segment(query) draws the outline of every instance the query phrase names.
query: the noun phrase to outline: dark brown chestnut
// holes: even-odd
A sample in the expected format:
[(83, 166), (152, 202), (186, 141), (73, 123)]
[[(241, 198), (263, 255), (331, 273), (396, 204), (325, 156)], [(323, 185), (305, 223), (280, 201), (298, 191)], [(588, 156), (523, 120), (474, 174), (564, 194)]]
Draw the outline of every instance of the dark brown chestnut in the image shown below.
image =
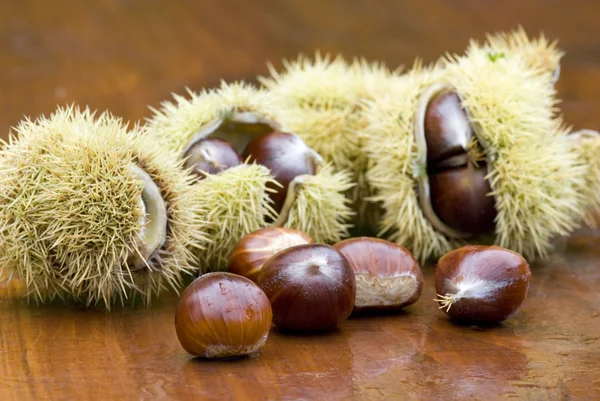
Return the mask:
[(284, 330), (295, 331), (322, 331), (334, 329), (351, 314), (355, 301), (356, 287), (354, 274), (345, 257), (331, 246), (319, 244), (312, 244), (293, 247), (280, 252), (266, 262), (259, 276), (259, 284), (270, 300), (273, 310), (273, 320), (276, 326)]
[(436, 300), (440, 306), (451, 318), (462, 321), (498, 323), (504, 320), (516, 312), (526, 298), (531, 277), (530, 269), (525, 259), (518, 253), (496, 246), (472, 246), (463, 247), (446, 254), (439, 260), (435, 274), (435, 285), (438, 296)]
[(355, 311), (391, 309), (400, 309), (417, 301), (421, 294), (423, 285), (423, 276), (419, 264), (408, 250), (397, 244), (377, 238), (363, 237), (347, 239), (333, 246), (341, 252), (348, 261), (355, 274), (356, 286), (356, 297), (354, 307)]
[(287, 194), (290, 183), (295, 177), (303, 175), (314, 175), (317, 170), (317, 164), (319, 157), (316, 152), (307, 146), (301, 138), (294, 134), (279, 132), (272, 132), (261, 136), (250, 142), (243, 153), (244, 159), (250, 158), (250, 161), (263, 165), (270, 169), (271, 174), (274, 178), (281, 186), (269, 185), (273, 192), (270, 192), (270, 196), (274, 204), (273, 208), (278, 213), (282, 210)]
[(489, 233), (494, 230), (497, 211), (491, 185), (488, 178), (488, 166), (485, 152), (480, 143), (467, 111), (463, 107), (461, 99), (454, 89), (443, 85), (434, 85), (426, 90), (421, 97), (417, 109), (415, 131), (418, 148), (427, 152), (420, 152), (420, 161), (426, 163), (427, 175), (418, 179), (419, 185), (420, 204), (426, 217), (436, 229), (451, 238), (467, 238)]
[(207, 174), (217, 174), (232, 167), (242, 164), (242, 160), (240, 156), (230, 143), (224, 140), (216, 138), (210, 138), (201, 140), (189, 148), (184, 156), (184, 168), (192, 168), (192, 172), (197, 175), (200, 179), (204, 179)]
[(300, 231), (288, 228), (274, 227), (269, 227), (257, 231), (247, 235), (241, 239), (233, 250), (230, 257), (228, 268), (230, 272), (244, 276), (258, 283), (258, 276), (265, 262), (277, 253), (283, 250), (294, 246), (313, 243), (313, 240), (308, 235)]
[(455, 167), (467, 165), (467, 159), (454, 156), (465, 155), (469, 144), (473, 137), (473, 131), (466, 113), (462, 107), (460, 99), (456, 93), (448, 89), (444, 89), (431, 98), (427, 106), (425, 117), (425, 138), (427, 145), (427, 161), (428, 165), (434, 167), (439, 163), (443, 163), (448, 159), (455, 161), (447, 167)]
[(272, 311), (268, 298), (258, 286), (247, 278), (229, 273), (218, 272), (206, 274), (196, 279), (183, 291), (176, 309), (175, 322), (177, 336), (184, 349), (192, 355), (208, 358), (229, 358), (255, 353), (265, 344), (272, 322)]
[(496, 215), (495, 198), (490, 195), (492, 191), (487, 177), (487, 168), (485, 164), (481, 164), (478, 168), (470, 164), (466, 166), (438, 172), (429, 176), (432, 206), (437, 216), (448, 226), (470, 234), (483, 234), (494, 230)]

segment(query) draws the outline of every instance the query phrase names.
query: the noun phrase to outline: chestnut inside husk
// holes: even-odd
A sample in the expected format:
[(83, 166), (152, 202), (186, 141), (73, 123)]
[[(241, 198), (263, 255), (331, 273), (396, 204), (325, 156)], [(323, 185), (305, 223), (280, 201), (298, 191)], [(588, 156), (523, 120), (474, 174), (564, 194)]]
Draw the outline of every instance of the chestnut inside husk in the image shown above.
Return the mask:
[(312, 149), (307, 146), (302, 139), (296, 135), (289, 133), (275, 131), (261, 136), (252, 141), (245, 150), (243, 155), (245, 159), (268, 167), (273, 177), (281, 187), (270, 186), (272, 191), (270, 194), (274, 204), (274, 208), (277, 213), (282, 211), (291, 182), (297, 177), (305, 175), (315, 175), (322, 161), (319, 155)]
[[(269, 186), (269, 194), (273, 201), (273, 208), (278, 214), (277, 220), (273, 222), (274, 226), (281, 227), (287, 222), (290, 210), (294, 203), (298, 192), (309, 175), (313, 175), (318, 173), (323, 163), (322, 159), (314, 150), (310, 148), (295, 134), (281, 132), (281, 127), (276, 121), (265, 115), (255, 112), (230, 112), (203, 126), (191, 139), (182, 154), (188, 168), (194, 166), (200, 162), (207, 166), (200, 174), (202, 179), (205, 172), (211, 174), (218, 173), (230, 167), (235, 167), (235, 156), (231, 150), (244, 157), (240, 158), (240, 162), (251, 162), (255, 161), (269, 168), (277, 181), (281, 186), (276, 188)], [(286, 140), (278, 142), (291, 142), (288, 147), (297, 146), (297, 152), (286, 151), (288, 158), (272, 157), (261, 158), (251, 152), (254, 143), (267, 142), (262, 139), (272, 136), (284, 136)], [(227, 162), (221, 162), (212, 157), (207, 160), (207, 152), (200, 152), (203, 144), (208, 141), (213, 141), (212, 148), (224, 153), (218, 156)], [(299, 168), (277, 168), (273, 165), (269, 165), (269, 160), (279, 162), (294, 163), (298, 164)], [(254, 146), (258, 152), (261, 146)]]
[(459, 96), (453, 88), (443, 85), (434, 85), (426, 90), (419, 99), (415, 119), (415, 139), (417, 144), (419, 158), (418, 163), (423, 166), (423, 172), (418, 177), (419, 199), (424, 215), (437, 230), (454, 239), (464, 239), (493, 232), (497, 211), (488, 174), (488, 161), (484, 152), (485, 144), (477, 134), (477, 126), (472, 124)]
[(184, 156), (184, 168), (191, 168), (193, 173), (197, 175), (200, 180), (206, 177), (206, 173), (211, 174), (217, 174), (230, 168), (238, 165), (242, 163), (242, 158), (229, 142), (218, 138), (209, 138), (196, 142), (195, 146), (190, 147)]

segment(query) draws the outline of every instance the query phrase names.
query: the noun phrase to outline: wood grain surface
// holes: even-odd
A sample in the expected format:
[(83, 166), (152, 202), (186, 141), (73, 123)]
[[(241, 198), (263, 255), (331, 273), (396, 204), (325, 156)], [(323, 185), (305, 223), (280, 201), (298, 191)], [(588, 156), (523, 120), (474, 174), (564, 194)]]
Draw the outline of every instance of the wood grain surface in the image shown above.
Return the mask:
[[(352, 318), (336, 332), (322, 336), (286, 336), (273, 331), (263, 351), (256, 357), (232, 361), (210, 362), (194, 360), (178, 345), (173, 323), (176, 298), (167, 296), (152, 309), (90, 310), (53, 306), (35, 307), (19, 299), (23, 289), (16, 283), (0, 288), (0, 400), (257, 399), (491, 399), (506, 398), (539, 400), (600, 399), (600, 233), (581, 233), (546, 261), (535, 264), (529, 298), (519, 313), (499, 327), (485, 328), (453, 325), (435, 306), (431, 265), (425, 269), (426, 283), (422, 299), (402, 314)], [(317, 50), (384, 61), (391, 66), (410, 65), (417, 55), (430, 62), (445, 52), (461, 52), (470, 37), (482, 39), (485, 33), (524, 26), (531, 35), (543, 31), (567, 52), (558, 87), (566, 120), (577, 128), (600, 128), (600, 1), (513, 0), (498, 2), (471, 0), (444, 1), (348, 0), (160, 1), (138, 0), (0, 0), (0, 137), (23, 117), (53, 112), (57, 104), (76, 103), (110, 111), (134, 122), (150, 115), (147, 105), (156, 106), (172, 92), (216, 86), (220, 80), (252, 79), (266, 72), (265, 63)]]
[(520, 311), (501, 325), (494, 327), (461, 326), (451, 323), (434, 302), (433, 266), (426, 267), (424, 293), (419, 301), (401, 314), (354, 317), (344, 323), (338, 331), (325, 335), (301, 336), (284, 335), (272, 330), (265, 347), (257, 356), (238, 360), (210, 361), (194, 359), (179, 346), (174, 327), (175, 297), (166, 297), (152, 309), (119, 309), (109, 312), (52, 306), (38, 307), (28, 305), (20, 297), (22, 290), (17, 283), (0, 289), (0, 400), (112, 400), (167, 399), (250, 400), (427, 399), (461, 400), (466, 399), (595, 400), (600, 398), (600, 252), (597, 245), (600, 234), (589, 234), (573, 238), (560, 253), (554, 253), (547, 261), (532, 265), (533, 278), (528, 298)]

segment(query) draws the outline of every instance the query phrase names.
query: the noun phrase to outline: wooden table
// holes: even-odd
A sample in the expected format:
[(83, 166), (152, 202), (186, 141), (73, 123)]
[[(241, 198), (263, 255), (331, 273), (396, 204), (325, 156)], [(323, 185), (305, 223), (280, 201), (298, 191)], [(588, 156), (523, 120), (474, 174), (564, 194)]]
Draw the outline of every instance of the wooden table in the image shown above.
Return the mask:
[[(257, 357), (227, 362), (208, 362), (191, 359), (178, 345), (173, 324), (174, 296), (167, 296), (151, 309), (105, 311), (28, 305), (20, 299), (22, 289), (19, 282), (0, 288), (0, 400), (263, 399), (477, 399), (516, 398), (537, 400), (600, 399), (600, 234), (587, 232), (573, 238), (546, 261), (534, 264), (530, 296), (519, 313), (499, 327), (485, 328), (453, 325), (436, 307), (433, 299), (432, 266), (425, 267), (426, 285), (421, 300), (402, 314), (352, 318), (336, 332), (322, 336), (286, 336), (273, 331), (264, 349)], [(558, 86), (566, 119), (577, 128), (600, 128), (600, 4), (597, 0), (556, 2), (538, 0), (493, 2), (436, 0), (411, 2), (354, 0), (155, 1), (139, 0), (25, 0), (0, 2), (0, 133), (4, 134), (24, 115), (34, 116), (52, 111), (57, 104), (76, 102), (136, 120), (149, 116), (147, 105), (156, 106), (173, 91), (217, 85), (220, 80), (253, 79), (255, 75), (266, 72), (265, 63), (319, 50), (386, 61), (390, 66), (410, 65), (416, 55), (430, 62), (445, 51), (460, 52), (470, 37), (483, 38), (485, 32), (511, 29), (522, 23), (531, 34), (542, 30), (568, 52)]]
[(561, 252), (551, 255), (548, 261), (532, 265), (533, 279), (528, 299), (520, 311), (500, 326), (484, 328), (452, 324), (433, 302), (433, 266), (425, 267), (425, 289), (421, 299), (404, 313), (351, 318), (337, 331), (327, 335), (291, 336), (272, 331), (263, 350), (256, 357), (227, 361), (208, 361), (193, 359), (179, 346), (174, 327), (175, 297), (166, 297), (152, 309), (103, 311), (29, 306), (19, 298), (20, 288), (17, 284), (0, 290), (0, 400), (75, 399), (79, 400), (166, 399), (263, 400), (272, 399), (464, 399), (472, 397), (479, 399), (515, 398), (537, 400), (600, 399), (600, 265), (600, 233), (573, 238)]

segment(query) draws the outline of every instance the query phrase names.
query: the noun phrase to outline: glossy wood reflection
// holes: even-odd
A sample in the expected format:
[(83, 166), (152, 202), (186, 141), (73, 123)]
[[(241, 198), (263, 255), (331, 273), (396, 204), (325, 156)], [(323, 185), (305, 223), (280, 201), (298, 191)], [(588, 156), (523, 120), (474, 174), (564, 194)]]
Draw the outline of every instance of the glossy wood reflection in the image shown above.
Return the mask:
[(355, 317), (345, 322), (339, 331), (319, 336), (291, 336), (272, 331), (265, 347), (259, 355), (241, 360), (209, 361), (194, 359), (180, 348), (173, 325), (175, 297), (166, 297), (153, 309), (103, 311), (67, 308), (29, 306), (17, 297), (23, 289), (14, 283), (0, 290), (1, 347), (0, 400), (52, 399), (246, 399), (253, 400), (276, 399), (432, 399), (492, 399), (516, 397), (522, 399), (597, 399), (600, 395), (600, 278), (598, 242), (600, 234), (575, 237), (563, 252), (553, 254), (547, 262), (533, 264), (533, 279), (529, 297), (520, 311), (500, 326), (485, 328), (452, 324), (433, 302), (433, 267), (425, 268), (425, 291), (420, 301), (400, 314)]

